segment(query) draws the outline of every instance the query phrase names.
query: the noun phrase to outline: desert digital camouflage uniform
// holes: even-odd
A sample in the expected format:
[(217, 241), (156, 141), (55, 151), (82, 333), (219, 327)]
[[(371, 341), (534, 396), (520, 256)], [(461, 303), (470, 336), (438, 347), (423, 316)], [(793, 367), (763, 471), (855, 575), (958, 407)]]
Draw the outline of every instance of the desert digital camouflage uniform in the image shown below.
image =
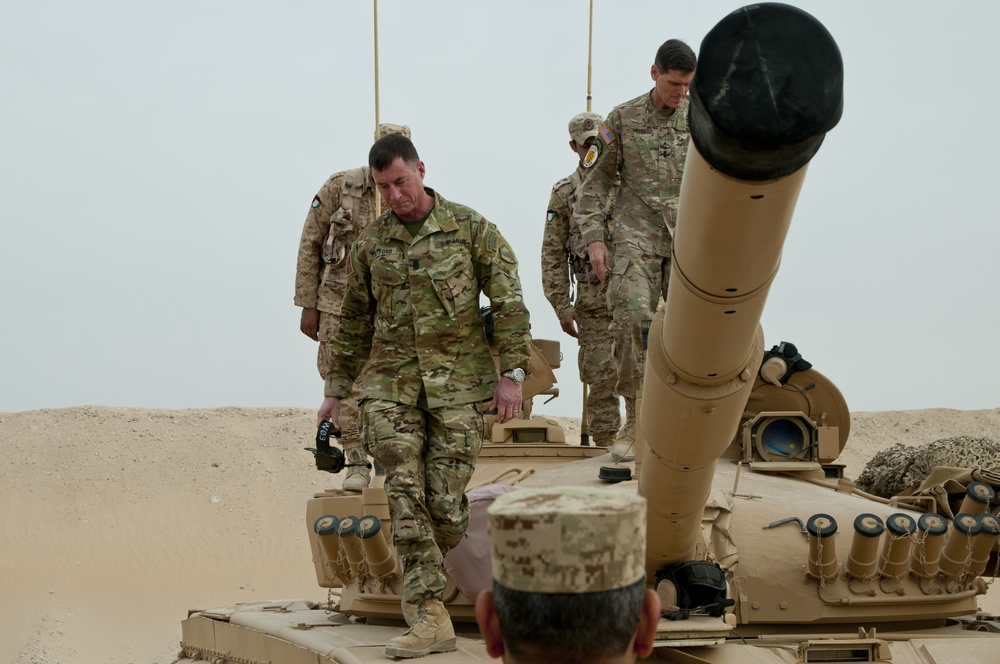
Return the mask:
[[(661, 298), (665, 298), (669, 278), (672, 234), (676, 221), (681, 179), (689, 141), (688, 119), (689, 99), (676, 109), (656, 110), (648, 93), (615, 107), (605, 121), (595, 145), (601, 151), (585, 174), (573, 222), (579, 225), (584, 247), (595, 241), (605, 241), (613, 257), (611, 274), (608, 280), (608, 300), (613, 318), (612, 330), (615, 342), (615, 358), (618, 365), (618, 394), (629, 399), (635, 399), (643, 371), (641, 334), (641, 322), (652, 319)], [(604, 227), (603, 216), (616, 174), (622, 179), (615, 197), (610, 237)]]
[(385, 486), (391, 512), (394, 542), (404, 564), (404, 601), (414, 605), (428, 599), (442, 600), (445, 581), (441, 565), (443, 555), (457, 544), (465, 531), (469, 516), (465, 490), (483, 442), (482, 402), (491, 398), (499, 378), (485, 335), (479, 304), (480, 292), (489, 297), (495, 322), (494, 338), (504, 367), (528, 367), (529, 317), (522, 298), (515, 255), (496, 227), (472, 209), (446, 200), (428, 188), (435, 205), (414, 238), (390, 210), (363, 233), (350, 252), (352, 266), (338, 328), (330, 342), (331, 368), (326, 377), (325, 396), (342, 397), (355, 382), (362, 404), (362, 437), (367, 449), (387, 471)]
[[(620, 426), (620, 402), (616, 387), (616, 367), (612, 351), (612, 337), (609, 329), (612, 319), (607, 303), (607, 287), (599, 281), (587, 258), (587, 245), (583, 244), (578, 225), (572, 223), (572, 212), (585, 169), (578, 167), (571, 175), (557, 182), (551, 192), (542, 241), (541, 262), (543, 292), (560, 320), (576, 311), (581, 320), (578, 355), (579, 379), (590, 386), (587, 402), (590, 432), (597, 445), (611, 445)], [(614, 198), (608, 197), (609, 206)], [(575, 284), (575, 300), (572, 292)]]
[(625, 588), (645, 578), (646, 520), (646, 500), (640, 496), (621, 491), (566, 486), (520, 490), (500, 495), (487, 510), (493, 578), (502, 586), (520, 592), (556, 594), (599, 592)]
[[(368, 166), (335, 173), (329, 178), (314, 197), (302, 231), (298, 254), (294, 302), (298, 307), (319, 309), (319, 344), (317, 365), (321, 377), (325, 377), (328, 368), (328, 343), (339, 317), (347, 280), (350, 246), (360, 233), (374, 221), (376, 191)], [(358, 406), (356, 397), (342, 400), (341, 429), (341, 442), (351, 463), (363, 461), (354, 450), (362, 450), (358, 426)]]
[[(325, 378), (328, 368), (328, 342), (338, 321), (349, 271), (349, 253), (351, 244), (375, 219), (376, 197), (375, 187), (368, 166), (332, 174), (313, 198), (302, 232), (298, 252), (294, 302), (295, 306), (319, 310), (319, 319), (317, 365), (321, 378)], [(364, 462), (358, 426), (358, 400), (353, 397), (342, 400), (340, 420), (341, 430), (340, 442), (344, 448), (348, 463)], [(411, 131), (406, 126), (384, 123), (379, 126), (379, 135), (399, 133), (409, 137)]]

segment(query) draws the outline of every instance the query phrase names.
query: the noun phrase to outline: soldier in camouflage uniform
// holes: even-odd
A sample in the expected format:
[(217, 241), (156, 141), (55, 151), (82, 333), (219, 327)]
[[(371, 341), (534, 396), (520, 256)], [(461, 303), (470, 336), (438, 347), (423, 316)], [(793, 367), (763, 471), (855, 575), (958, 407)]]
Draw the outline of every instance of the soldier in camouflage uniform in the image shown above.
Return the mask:
[[(379, 139), (370, 151), (369, 162), (375, 183), (390, 210), (364, 231), (351, 249), (351, 269), (339, 324), (330, 343), (330, 365), (318, 421), (339, 422), (339, 401), (356, 385), (361, 403), (361, 432), (367, 450), (387, 471), (385, 486), (392, 522), (393, 537), (404, 571), (404, 612), (416, 616), (408, 632), (386, 644), (386, 656), (413, 657), (456, 649), (454, 631), (443, 601), (445, 584), (442, 557), (459, 543), (468, 525), (469, 509), (465, 491), (482, 445), (484, 401), (497, 410), (497, 420), (504, 423), (518, 415), (522, 402), (521, 385), (529, 356), (529, 316), (523, 302), (515, 255), (496, 227), (472, 209), (446, 200), (423, 185), (425, 169), (409, 139), (397, 135)], [(480, 293), (489, 297), (495, 324), (494, 336), (502, 370), (500, 380), (485, 336), (479, 304)]]
[(518, 490), (499, 496), (487, 510), (494, 588), (478, 595), (475, 614), (489, 654), (509, 664), (523, 664), (531, 662), (624, 663), (651, 655), (661, 608), (657, 593), (646, 587), (645, 568), (646, 530), (646, 499), (634, 494), (606, 489), (596, 491), (578, 486)]
[[(333, 174), (314, 197), (302, 231), (298, 253), (294, 303), (301, 308), (300, 331), (319, 343), (317, 366), (321, 377), (325, 377), (328, 369), (328, 341), (337, 322), (346, 286), (348, 267), (347, 253), (351, 244), (375, 219), (375, 191), (369, 168), (365, 166)], [(348, 491), (360, 491), (370, 484), (370, 472), (366, 466), (367, 458), (362, 447), (357, 425), (358, 411), (356, 399), (345, 399), (341, 412), (342, 435), (340, 439), (349, 465), (342, 487)], [(394, 134), (410, 135), (409, 127), (384, 123), (379, 126), (379, 136)]]
[[(571, 223), (577, 192), (584, 175), (583, 160), (596, 138), (603, 118), (595, 113), (580, 113), (569, 122), (570, 147), (578, 158), (578, 166), (571, 175), (558, 181), (552, 189), (544, 230), (541, 257), (542, 282), (544, 294), (554, 309), (563, 331), (579, 340), (578, 363), (580, 381), (590, 386), (586, 407), (589, 417), (589, 430), (597, 446), (608, 447), (613, 442), (620, 425), (620, 403), (616, 388), (616, 370), (612, 352), (612, 341), (610, 331), (611, 315), (607, 305), (607, 288), (597, 277), (587, 258), (587, 247), (583, 242), (577, 225)], [(575, 301), (572, 293), (574, 283), (576, 287)]]
[[(651, 72), (654, 89), (613, 109), (599, 131), (599, 137), (585, 159), (587, 170), (574, 214), (595, 272), (602, 283), (608, 281), (608, 299), (613, 318), (614, 353), (618, 369), (618, 393), (626, 400), (626, 423), (612, 449), (612, 456), (626, 460), (634, 458), (635, 401), (644, 372), (641, 323), (652, 319), (661, 298), (666, 297), (670, 268), (673, 229), (675, 224), (682, 174), (689, 140), (687, 91), (696, 66), (696, 56), (689, 46), (678, 40), (669, 40), (659, 47)], [(616, 175), (622, 180), (615, 198), (610, 237), (604, 227), (604, 214)]]

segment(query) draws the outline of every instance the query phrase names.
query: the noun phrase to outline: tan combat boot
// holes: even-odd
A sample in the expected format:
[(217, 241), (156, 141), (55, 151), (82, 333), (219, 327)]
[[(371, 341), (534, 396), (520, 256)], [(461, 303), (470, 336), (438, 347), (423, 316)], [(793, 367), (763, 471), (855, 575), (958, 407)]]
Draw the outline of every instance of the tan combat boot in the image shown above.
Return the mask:
[[(370, 469), (362, 465), (353, 465), (347, 468), (347, 472), (342, 487), (344, 491), (355, 492), (360, 492), (364, 489), (369, 487), (370, 479)], [(367, 463), (367, 456), (363, 448), (359, 446), (344, 450), (347, 464), (363, 464)]]
[(623, 426), (611, 448), (610, 452), (612, 457), (616, 461), (623, 461), (627, 462), (635, 459), (635, 439), (636, 417), (636, 399), (625, 398), (626, 412), (626, 420)]
[(593, 442), (596, 447), (608, 448), (615, 442), (616, 436), (613, 434), (609, 435), (597, 435), (593, 436)]
[(406, 658), (421, 657), (433, 653), (454, 651), (457, 647), (454, 629), (449, 614), (441, 601), (436, 599), (423, 601), (419, 608), (417, 618), (408, 631), (403, 635), (389, 640), (383, 652), (387, 657)]

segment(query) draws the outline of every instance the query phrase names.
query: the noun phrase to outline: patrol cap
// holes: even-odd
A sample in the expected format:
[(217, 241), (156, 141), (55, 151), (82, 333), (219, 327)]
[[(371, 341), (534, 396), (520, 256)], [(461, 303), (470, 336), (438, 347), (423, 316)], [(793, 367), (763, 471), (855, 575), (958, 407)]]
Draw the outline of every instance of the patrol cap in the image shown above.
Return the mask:
[(584, 143), (588, 138), (597, 136), (603, 120), (601, 116), (595, 113), (587, 112), (576, 115), (569, 121), (569, 133), (572, 140), (580, 144)]
[(387, 123), (381, 123), (378, 127), (378, 133), (375, 137), (375, 141), (388, 135), (396, 134), (400, 134), (407, 138), (411, 138), (410, 128), (405, 125), (399, 125)]
[(626, 587), (645, 577), (646, 501), (641, 496), (613, 490), (572, 487), (553, 487), (541, 489), (524, 489), (499, 496), (487, 511), (491, 546), (492, 576), (502, 586), (515, 591), (560, 594), (605, 591)]

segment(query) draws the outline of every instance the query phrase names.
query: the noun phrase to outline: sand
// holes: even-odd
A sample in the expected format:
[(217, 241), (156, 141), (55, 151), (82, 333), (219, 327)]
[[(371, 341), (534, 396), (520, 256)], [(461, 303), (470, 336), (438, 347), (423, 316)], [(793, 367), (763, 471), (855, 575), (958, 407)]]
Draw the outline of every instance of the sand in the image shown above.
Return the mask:
[[(190, 609), (205, 609), (253, 599), (299, 598), (321, 600), (326, 593), (316, 586), (307, 541), (304, 505), (314, 492), (337, 484), (339, 478), (316, 471), (306, 447), (315, 435), (314, 411), (294, 408), (227, 408), (207, 410), (160, 410), (88, 406), (63, 409), (0, 414), (0, 650), (0, 664), (92, 664), (111, 662), (170, 664), (177, 654), (181, 622)], [(871, 455), (897, 442), (919, 445), (955, 435), (986, 436), (1000, 441), (1000, 409), (979, 411), (935, 410), (853, 413), (851, 440), (842, 458), (848, 476), (856, 478)], [(571, 441), (579, 440), (578, 421), (563, 419)], [(984, 606), (1000, 612), (1000, 591), (993, 591)]]

